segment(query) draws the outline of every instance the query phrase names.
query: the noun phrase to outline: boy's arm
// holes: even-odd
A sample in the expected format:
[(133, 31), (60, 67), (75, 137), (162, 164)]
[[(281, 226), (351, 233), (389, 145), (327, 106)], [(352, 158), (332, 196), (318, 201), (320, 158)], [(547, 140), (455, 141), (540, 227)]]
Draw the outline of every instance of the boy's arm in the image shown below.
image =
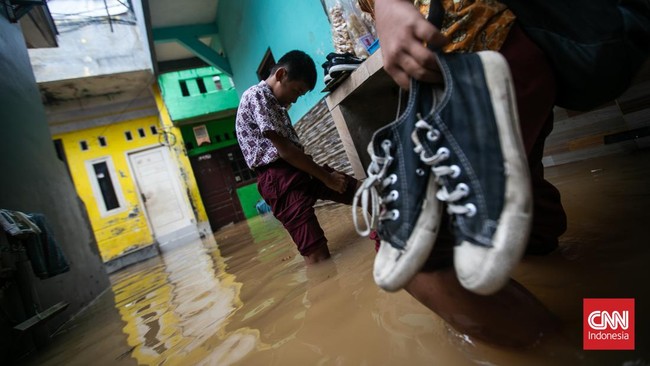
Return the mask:
[(381, 46), (381, 50), (384, 63), (384, 68), (400, 87), (406, 90), (409, 88), (410, 77), (423, 81), (432, 83), (441, 82), (442, 78), (433, 52), (427, 48), (426, 44), (430, 44), (436, 47), (444, 46), (448, 41), (440, 31), (423, 17), (410, 0), (375, 0), (375, 11), (376, 27)]
[(267, 131), (263, 133), (273, 144), (276, 148), (281, 158), (293, 166), (307, 173), (323, 182), (328, 187), (336, 192), (343, 193), (346, 187), (346, 180), (344, 175), (338, 172), (329, 172), (315, 162), (299, 148), (286, 138), (273, 131)]

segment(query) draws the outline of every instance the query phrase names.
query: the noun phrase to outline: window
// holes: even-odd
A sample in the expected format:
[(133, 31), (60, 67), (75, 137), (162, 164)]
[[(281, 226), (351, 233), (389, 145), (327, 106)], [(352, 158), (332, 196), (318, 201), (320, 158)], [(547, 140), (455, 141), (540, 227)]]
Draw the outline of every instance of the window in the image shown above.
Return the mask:
[(222, 84), (221, 77), (217, 75), (212, 77), (216, 90), (219, 91), (223, 90), (223, 86)]
[(242, 154), (240, 150), (236, 150), (227, 153), (227, 157), (231, 164), (231, 168), (235, 177), (235, 181), (239, 184), (245, 184), (252, 180), (256, 179), (256, 175), (254, 171), (249, 169)]
[(204, 80), (203, 78), (196, 79), (196, 80), (199, 90), (200, 93), (203, 94), (207, 93), (207, 91)]
[(196, 141), (198, 146), (202, 146), (205, 144), (211, 144), (211, 140), (209, 135), (207, 129), (206, 125), (199, 125), (201, 126), (197, 126), (193, 127), (193, 130)]
[(86, 141), (85, 140), (81, 140), (83, 141), (80, 141), (80, 147), (82, 151), (87, 151), (88, 149), (88, 145)]
[(140, 138), (144, 138), (146, 135), (145, 130), (142, 128), (138, 128), (138, 134)]
[(218, 143), (222, 141), (222, 139), (220, 135), (215, 135), (214, 138), (215, 136), (215, 141)]
[(97, 204), (99, 210), (102, 217), (111, 214), (118, 212), (125, 206), (120, 186), (110, 157), (106, 157), (85, 162), (89, 174), (92, 188)]
[(257, 70), (257, 74), (259, 81), (264, 80), (269, 77), (272, 68), (276, 63), (270, 48), (268, 48)]
[(150, 130), (152, 135), (157, 135), (158, 133), (157, 127), (153, 125), (151, 127), (150, 125)]
[(230, 140), (230, 135), (228, 133), (224, 133), (223, 135), (225, 140)]
[(103, 136), (99, 136), (98, 138), (98, 142), (101, 147), (103, 147), (107, 146), (106, 138)]
[(181, 90), (182, 96), (190, 96), (189, 90), (187, 86), (187, 84), (185, 80), (180, 80), (179, 82)]
[(133, 138), (132, 133), (129, 131), (125, 131), (125, 137), (127, 141), (131, 141)]

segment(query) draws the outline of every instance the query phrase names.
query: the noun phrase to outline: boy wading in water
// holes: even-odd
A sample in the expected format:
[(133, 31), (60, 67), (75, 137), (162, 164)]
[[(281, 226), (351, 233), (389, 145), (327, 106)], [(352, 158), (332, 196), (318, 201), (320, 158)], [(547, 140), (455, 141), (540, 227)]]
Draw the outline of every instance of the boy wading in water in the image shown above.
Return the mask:
[(350, 205), (358, 184), (356, 179), (325, 166), (317, 165), (310, 156), (306, 154), (288, 115), (286, 109), (300, 97), (313, 89), (316, 83), (317, 74), (313, 60), (302, 51), (294, 50), (284, 55), (272, 69), (269, 77), (245, 91), (241, 98), (236, 119), (236, 131), (239, 144), (248, 166), (258, 174), (258, 190), (267, 203), (271, 206), (274, 216), (282, 223), (293, 239), (300, 253), (308, 264), (315, 263), (330, 257), (327, 240), (315, 214), (313, 206), (318, 199), (329, 200)]

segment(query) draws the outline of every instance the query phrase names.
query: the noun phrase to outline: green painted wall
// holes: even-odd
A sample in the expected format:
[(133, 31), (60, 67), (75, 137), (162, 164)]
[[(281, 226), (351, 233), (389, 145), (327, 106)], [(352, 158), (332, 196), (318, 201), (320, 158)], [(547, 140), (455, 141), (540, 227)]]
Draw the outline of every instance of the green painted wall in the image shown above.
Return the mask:
[(241, 187), (236, 190), (245, 216), (247, 219), (259, 215), (255, 207), (258, 201), (262, 198), (258, 191), (256, 183), (250, 185)]
[(329, 21), (320, 0), (303, 0), (297, 1), (275, 0), (239, 0), (235, 1), (219, 1), (217, 13), (217, 24), (219, 31), (219, 38), (231, 65), (237, 92), (240, 96), (249, 87), (259, 82), (256, 73), (267, 49), (270, 48), (276, 60), (289, 51), (296, 49), (303, 50), (314, 59), (318, 75), (316, 87), (300, 99), (289, 111), (292, 122), (296, 122), (326, 95), (320, 92), (324, 86), (322, 69), (320, 65), (324, 62), (327, 54), (334, 51)]
[[(186, 145), (188, 156), (196, 156), (211, 151), (238, 144), (237, 143), (235, 132), (235, 115), (208, 122), (200, 123), (180, 127), (183, 140)], [(195, 137), (193, 127), (205, 125), (211, 140), (211, 144), (205, 145), (199, 147)]]
[[(205, 67), (196, 69), (163, 74), (158, 77), (165, 104), (174, 123), (191, 118), (227, 111), (235, 110), (240, 102), (231, 78), (212, 67)], [(218, 90), (213, 77), (219, 77), (222, 85), (222, 90)], [(198, 81), (202, 79), (205, 90), (201, 92)], [(183, 82), (186, 87), (187, 95), (183, 95)]]

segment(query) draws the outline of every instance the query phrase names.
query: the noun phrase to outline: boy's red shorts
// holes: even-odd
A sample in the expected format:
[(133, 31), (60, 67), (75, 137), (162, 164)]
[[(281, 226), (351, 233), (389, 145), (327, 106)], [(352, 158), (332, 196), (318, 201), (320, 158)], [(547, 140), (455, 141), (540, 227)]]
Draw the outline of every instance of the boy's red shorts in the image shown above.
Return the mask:
[[(270, 164), (255, 169), (258, 176), (258, 190), (267, 203), (271, 206), (273, 214), (284, 226), (290, 234), (300, 253), (304, 256), (309, 254), (320, 247), (327, 244), (327, 240), (315, 214), (313, 206), (318, 199), (327, 200), (350, 205), (357, 187), (357, 180), (350, 176), (346, 175), (347, 184), (346, 189), (342, 194), (332, 190), (319, 180), (302, 171), (297, 169), (285, 161), (281, 159)], [(325, 169), (329, 171), (335, 171), (326, 165)]]

